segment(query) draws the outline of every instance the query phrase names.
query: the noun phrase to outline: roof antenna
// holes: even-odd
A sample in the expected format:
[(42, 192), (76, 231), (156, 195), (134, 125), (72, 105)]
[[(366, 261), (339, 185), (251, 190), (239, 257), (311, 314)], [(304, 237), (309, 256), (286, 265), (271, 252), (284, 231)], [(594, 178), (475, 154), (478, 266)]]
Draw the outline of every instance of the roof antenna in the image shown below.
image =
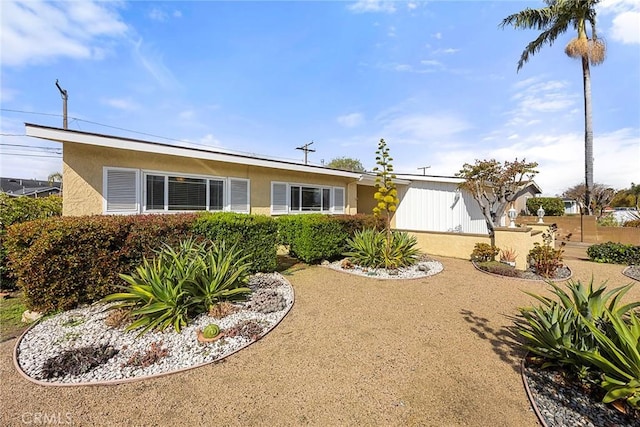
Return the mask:
[(304, 146), (298, 147), (295, 149), (304, 151), (305, 155), (305, 165), (309, 164), (308, 163), (308, 152), (314, 152), (317, 150), (308, 148), (310, 145), (314, 143), (312, 140), (311, 142), (303, 145)]
[(59, 91), (63, 100), (63, 129), (68, 129), (67, 110), (68, 93), (67, 90), (61, 88), (59, 84), (58, 80), (57, 78), (55, 84)]

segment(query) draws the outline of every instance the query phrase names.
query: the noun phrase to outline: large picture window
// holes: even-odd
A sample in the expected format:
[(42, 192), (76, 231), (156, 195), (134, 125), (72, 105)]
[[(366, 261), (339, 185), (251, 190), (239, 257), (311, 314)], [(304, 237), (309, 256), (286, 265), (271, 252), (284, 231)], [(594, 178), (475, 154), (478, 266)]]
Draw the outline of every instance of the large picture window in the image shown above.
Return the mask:
[(250, 186), (249, 180), (236, 178), (221, 178), (202, 176), (192, 176), (135, 169), (104, 167), (104, 212), (130, 214), (149, 212), (212, 211), (230, 211), (242, 213), (250, 213)]
[(272, 182), (271, 213), (277, 214), (315, 212), (330, 213), (344, 213), (344, 187), (328, 187), (312, 185), (294, 184), (276, 182)]

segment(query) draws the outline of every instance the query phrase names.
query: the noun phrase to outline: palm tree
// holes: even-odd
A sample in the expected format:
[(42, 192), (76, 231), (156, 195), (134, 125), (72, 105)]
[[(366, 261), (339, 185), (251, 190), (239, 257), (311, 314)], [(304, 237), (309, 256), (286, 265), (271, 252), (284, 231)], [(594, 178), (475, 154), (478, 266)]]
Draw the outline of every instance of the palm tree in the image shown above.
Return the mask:
[(48, 177), (48, 182), (51, 186), (55, 182), (60, 182), (60, 192), (62, 192), (63, 179), (63, 175), (59, 172), (52, 172)]
[[(591, 94), (590, 65), (599, 65), (605, 60), (605, 43), (596, 36), (596, 14), (595, 5), (601, 0), (543, 0), (547, 6), (539, 9), (532, 9), (528, 8), (518, 13), (510, 15), (502, 21), (501, 28), (510, 25), (517, 29), (533, 29), (542, 30), (539, 36), (527, 45), (520, 58), (517, 68), (518, 72), (528, 60), (546, 44), (552, 45), (559, 35), (565, 33), (570, 25), (576, 29), (577, 37), (571, 40), (565, 48), (565, 52), (569, 57), (581, 59), (583, 74), (585, 129), (585, 204), (587, 214), (591, 214), (591, 191), (593, 187), (593, 140)], [(591, 35), (588, 34), (588, 24), (591, 28)]]

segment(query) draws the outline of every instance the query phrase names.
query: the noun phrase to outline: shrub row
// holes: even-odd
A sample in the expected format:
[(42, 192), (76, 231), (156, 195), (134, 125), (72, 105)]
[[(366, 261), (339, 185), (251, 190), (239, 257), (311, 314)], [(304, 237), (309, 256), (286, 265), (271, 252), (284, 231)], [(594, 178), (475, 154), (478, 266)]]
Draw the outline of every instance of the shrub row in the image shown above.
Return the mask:
[(181, 240), (190, 236), (225, 241), (249, 252), (253, 271), (273, 271), (276, 266), (276, 224), (271, 218), (228, 213), (202, 214), (67, 217), (38, 220), (12, 226), (8, 230), (5, 243), (8, 252), (9, 264), (18, 280), (18, 284), (23, 290), (28, 309), (46, 312), (71, 309), (81, 304), (91, 303), (117, 290), (117, 286), (122, 283), (117, 274), (132, 272), (142, 261), (143, 257), (153, 257), (155, 251), (164, 243), (174, 246)]
[(62, 214), (62, 197), (55, 195), (42, 198), (33, 198), (24, 196), (18, 197), (12, 197), (1, 192), (0, 197), (0, 288), (7, 289), (12, 289), (14, 286), (14, 281), (7, 266), (7, 253), (4, 241), (5, 241), (6, 229), (13, 224), (44, 218), (59, 216)]
[(533, 198), (528, 198), (526, 202), (527, 209), (532, 215), (536, 215), (538, 209), (542, 206), (545, 211), (545, 216), (560, 216), (564, 215), (565, 211), (564, 203), (562, 199), (557, 197), (537, 197)]
[(369, 228), (374, 228), (380, 230), (383, 226), (382, 221), (371, 215), (342, 215), (330, 216), (319, 214), (304, 214), (300, 215), (281, 216), (277, 219), (279, 243), (288, 246), (290, 254), (307, 263), (313, 263), (326, 259), (328, 260), (339, 256), (347, 249), (347, 239), (353, 236), (357, 231)]
[(587, 254), (592, 261), (603, 263), (610, 263), (630, 265), (640, 265), (640, 246), (636, 246), (629, 244), (625, 244), (610, 242), (590, 246), (587, 250)]

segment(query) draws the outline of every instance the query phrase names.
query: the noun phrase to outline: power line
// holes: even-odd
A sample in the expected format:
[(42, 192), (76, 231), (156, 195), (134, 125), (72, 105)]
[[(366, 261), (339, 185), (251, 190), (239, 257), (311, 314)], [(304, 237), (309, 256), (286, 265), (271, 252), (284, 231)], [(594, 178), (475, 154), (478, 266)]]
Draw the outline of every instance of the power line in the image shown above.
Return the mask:
[(4, 156), (9, 156), (28, 157), (38, 157), (57, 158), (62, 158), (62, 156), (61, 155), (57, 156), (53, 155), (35, 155), (31, 154), (9, 153), (3, 153)]
[(28, 145), (16, 144), (0, 143), (0, 146), (19, 147), (29, 148), (33, 148), (51, 150), (60, 150), (60, 148), (56, 147), (33, 146)]
[(0, 111), (13, 112), (18, 113), (29, 114), (40, 115), (49, 116), (60, 117), (63, 115), (58, 114), (35, 112), (20, 110), (19, 110), (0, 108)]

